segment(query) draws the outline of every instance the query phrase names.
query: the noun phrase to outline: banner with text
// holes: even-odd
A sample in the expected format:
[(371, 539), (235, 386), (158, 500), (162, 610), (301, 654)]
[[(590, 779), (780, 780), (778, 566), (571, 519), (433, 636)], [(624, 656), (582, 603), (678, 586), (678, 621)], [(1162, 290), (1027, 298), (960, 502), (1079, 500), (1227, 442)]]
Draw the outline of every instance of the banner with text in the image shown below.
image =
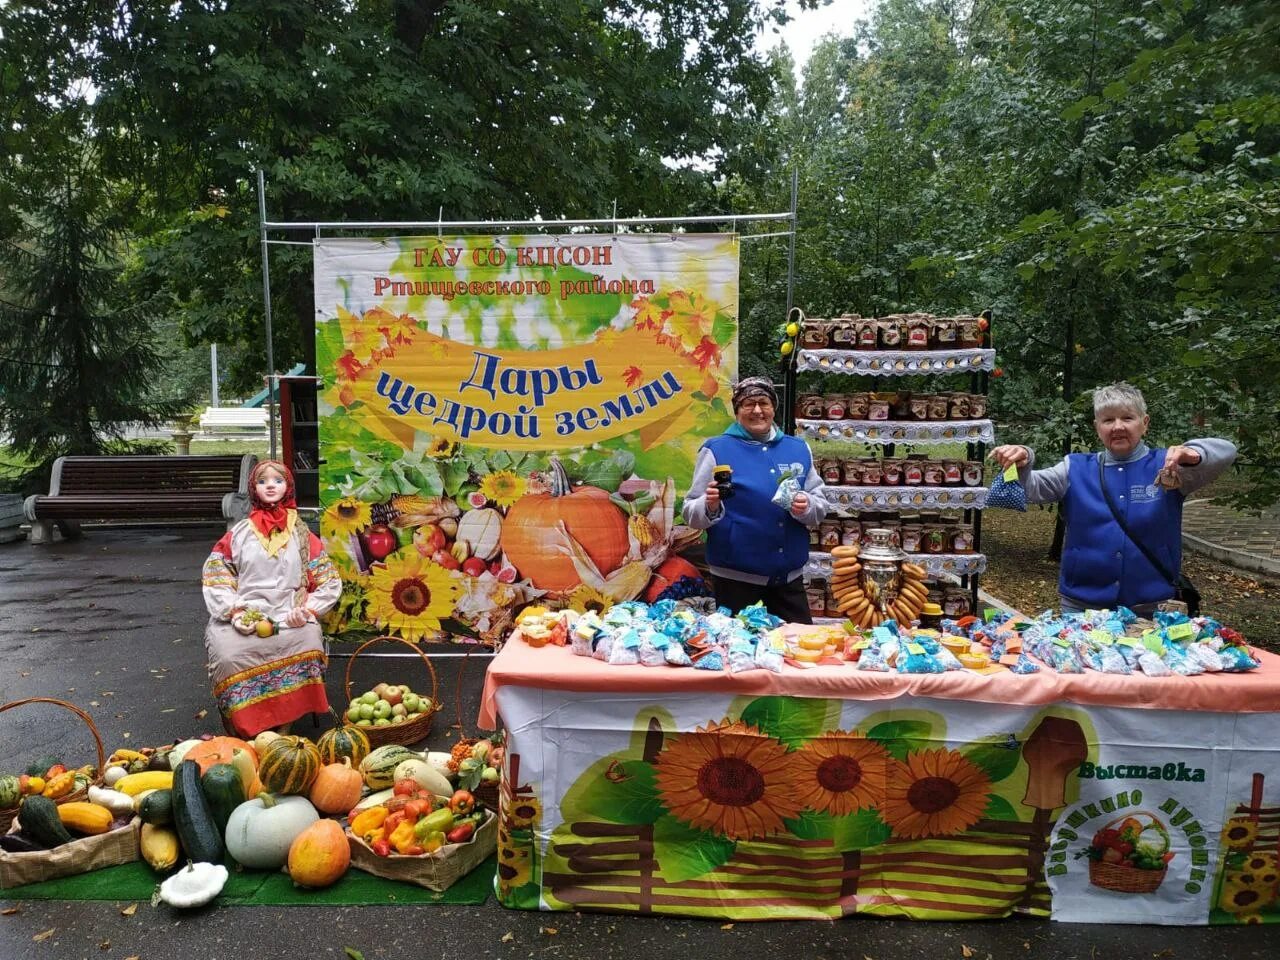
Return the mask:
[(344, 598), (325, 626), (330, 633), (354, 636), (375, 631), (415, 640), (448, 635), (500, 640), (519, 607), (532, 601), (601, 609), (623, 599), (681, 595), (697, 586), (698, 570), (678, 555), (697, 535), (677, 523), (677, 501), (687, 490), (697, 449), (733, 421), (727, 395), (737, 368), (738, 247), (735, 235), (455, 236), (316, 240), (315, 252), (322, 534), (344, 577)]

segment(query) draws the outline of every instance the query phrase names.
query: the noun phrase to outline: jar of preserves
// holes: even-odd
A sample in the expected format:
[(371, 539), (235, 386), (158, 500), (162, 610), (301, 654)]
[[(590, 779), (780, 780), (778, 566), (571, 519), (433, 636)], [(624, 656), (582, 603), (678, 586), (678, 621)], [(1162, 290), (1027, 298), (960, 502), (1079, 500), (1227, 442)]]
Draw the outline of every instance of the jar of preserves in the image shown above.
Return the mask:
[(933, 344), (939, 349), (955, 349), (957, 341), (957, 326), (953, 318), (939, 318), (934, 321), (932, 332), (933, 336)]
[(920, 523), (903, 522), (901, 528), (901, 546), (904, 551), (910, 554), (917, 554), (921, 552), (921, 544), (923, 528)]
[(825, 408), (824, 413), (824, 418), (830, 420), (844, 420), (847, 414), (846, 399), (844, 395), (836, 394), (829, 394), (824, 399)]
[(903, 348), (905, 336), (905, 326), (899, 319), (890, 317), (878, 320), (879, 342), (881, 348), (887, 350), (899, 350)]
[(862, 525), (859, 520), (846, 518), (841, 521), (841, 544), (844, 546), (856, 546), (860, 544), (862, 539)]
[(963, 482), (963, 461), (947, 459), (942, 462), (943, 470), (943, 484), (949, 486), (960, 486)]
[(826, 615), (827, 581), (821, 579), (809, 580), (805, 585), (805, 591), (809, 609), (811, 616), (822, 617)]
[(967, 486), (981, 486), (984, 478), (984, 467), (982, 461), (965, 461), (963, 468), (963, 483)]
[(974, 530), (972, 524), (959, 523), (950, 528), (951, 552), (958, 554), (970, 554), (974, 552)]
[(881, 462), (881, 477), (883, 485), (890, 486), (898, 486), (903, 484), (903, 471), (904, 461), (897, 458), (883, 458)]
[(807, 527), (809, 543), (809, 548), (811, 552), (819, 551), (821, 546), (820, 532), (819, 527)]
[(880, 460), (873, 458), (869, 458), (861, 461), (861, 468), (862, 484), (866, 486), (878, 486), (882, 484), (883, 480), (882, 468)]
[(921, 315), (911, 315), (906, 318), (906, 349), (913, 350), (925, 350), (929, 348), (930, 342), (930, 326), (928, 318)]
[(947, 419), (950, 406), (948, 394), (937, 394), (929, 397), (928, 408), (928, 419), (932, 421)]
[(954, 393), (950, 395), (948, 403), (948, 419), (955, 420), (965, 420), (969, 419), (971, 415), (970, 398), (968, 394), (964, 393)]
[(903, 469), (903, 484), (911, 486), (918, 486), (923, 484), (924, 480), (924, 471), (925, 461), (921, 459), (909, 458), (904, 462)]
[(869, 398), (867, 419), (871, 421), (889, 421), (892, 407), (892, 395), (884, 393), (872, 393)]
[(839, 601), (835, 597), (829, 585), (825, 592), (825, 617), (840, 617), (842, 615), (839, 609)]
[(941, 554), (946, 553), (949, 546), (945, 525), (934, 523), (923, 525), (921, 541), (922, 548), (920, 552), (930, 554)]
[(958, 319), (956, 344), (957, 348), (968, 349), (980, 348), (983, 343), (983, 334), (978, 317), (963, 317)]
[(816, 420), (826, 418), (826, 403), (824, 397), (817, 393), (806, 393), (799, 396), (796, 408), (796, 418), (801, 419)]
[(927, 395), (912, 395), (908, 404), (909, 419), (916, 421), (925, 421), (929, 419), (929, 410), (931, 397)]
[(988, 404), (987, 397), (981, 394), (971, 394), (968, 396), (969, 404), (969, 416), (974, 419), (982, 419), (986, 417)]
[(842, 528), (840, 519), (824, 520), (819, 524), (821, 549), (828, 552), (832, 548), (841, 545)]
[(825, 319), (813, 318), (806, 318), (801, 335), (801, 346), (805, 349), (825, 349), (830, 346), (829, 333), (829, 323)]
[(815, 466), (824, 483), (830, 485), (841, 485), (843, 478), (841, 460), (834, 458), (822, 458)]
[(901, 548), (901, 530), (902, 524), (897, 520), (884, 520), (879, 523), (879, 527), (889, 532), (888, 541), (892, 546)]
[(828, 341), (832, 349), (850, 350), (855, 346), (854, 318), (844, 316), (829, 321), (828, 334)]
[(923, 485), (932, 487), (944, 485), (945, 479), (942, 462), (931, 460), (923, 461)]
[(855, 347), (860, 350), (874, 350), (878, 348), (879, 342), (879, 326), (876, 320), (868, 318), (858, 319), (854, 325)]
[(855, 457), (845, 457), (841, 462), (844, 485), (856, 486), (861, 484), (862, 480), (862, 462), (861, 458)]
[(868, 416), (869, 394), (865, 392), (857, 392), (846, 395), (846, 418), (853, 420), (866, 420)]
[(943, 593), (942, 611), (945, 617), (954, 619), (966, 616), (969, 612), (969, 593), (963, 588), (958, 586), (946, 587)]

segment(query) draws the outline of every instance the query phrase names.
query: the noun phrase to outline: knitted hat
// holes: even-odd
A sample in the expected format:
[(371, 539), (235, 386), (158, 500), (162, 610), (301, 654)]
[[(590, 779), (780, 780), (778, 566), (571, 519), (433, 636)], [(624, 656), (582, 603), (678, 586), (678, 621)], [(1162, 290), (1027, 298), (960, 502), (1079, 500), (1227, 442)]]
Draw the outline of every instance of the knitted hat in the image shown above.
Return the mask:
[(749, 377), (742, 380), (734, 387), (732, 395), (732, 404), (735, 414), (744, 402), (750, 399), (760, 398), (767, 399), (776, 409), (778, 401), (777, 394), (772, 384), (766, 377)]

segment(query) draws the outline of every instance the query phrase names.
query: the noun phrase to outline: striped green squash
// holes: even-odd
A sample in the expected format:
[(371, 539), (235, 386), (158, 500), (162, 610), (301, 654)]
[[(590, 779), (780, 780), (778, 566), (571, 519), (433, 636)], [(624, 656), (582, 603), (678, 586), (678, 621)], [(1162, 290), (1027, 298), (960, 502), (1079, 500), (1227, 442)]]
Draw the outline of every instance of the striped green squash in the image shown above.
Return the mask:
[(394, 772), (397, 766), (406, 759), (420, 759), (420, 755), (401, 745), (389, 744), (378, 748), (369, 753), (360, 764), (360, 771), (364, 777), (366, 784), (373, 790), (386, 789), (394, 784)]
[(315, 744), (305, 738), (296, 736), (283, 736), (270, 743), (259, 762), (258, 775), (264, 789), (275, 794), (305, 795), (314, 781), (322, 764), (320, 753)]
[(323, 733), (317, 742), (317, 746), (320, 752), (322, 763), (327, 764), (340, 763), (343, 757), (349, 759), (353, 767), (358, 767), (371, 750), (371, 744), (366, 734), (354, 725), (341, 725)]

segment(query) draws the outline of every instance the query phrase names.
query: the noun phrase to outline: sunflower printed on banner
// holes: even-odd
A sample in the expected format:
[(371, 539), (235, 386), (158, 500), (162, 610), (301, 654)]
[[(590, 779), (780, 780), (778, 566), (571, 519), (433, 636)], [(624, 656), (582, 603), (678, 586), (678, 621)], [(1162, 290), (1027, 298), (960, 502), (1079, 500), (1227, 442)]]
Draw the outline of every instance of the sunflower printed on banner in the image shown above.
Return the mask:
[[(322, 533), (364, 578), (362, 602), (344, 604), (325, 624), (329, 632), (357, 639), (363, 634), (391, 632), (412, 640), (453, 638), (501, 642), (521, 606), (532, 603), (602, 610), (620, 601), (671, 589), (671, 562), (699, 536), (675, 521), (700, 445), (732, 422), (727, 386), (737, 377), (737, 238), (723, 235), (627, 236), (412, 237), (370, 240), (322, 239), (316, 244), (317, 371), (323, 382), (320, 399)], [(679, 591), (698, 589), (702, 578), (688, 576)]]

